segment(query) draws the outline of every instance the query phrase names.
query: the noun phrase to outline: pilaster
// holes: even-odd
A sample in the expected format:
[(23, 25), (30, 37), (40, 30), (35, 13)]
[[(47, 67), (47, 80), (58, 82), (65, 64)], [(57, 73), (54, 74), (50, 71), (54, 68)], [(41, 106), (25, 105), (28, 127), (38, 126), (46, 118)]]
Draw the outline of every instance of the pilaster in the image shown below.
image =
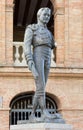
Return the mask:
[(65, 3), (65, 65), (66, 67), (75, 68), (83, 68), (83, 2), (82, 0), (76, 1), (78, 0), (66, 0)]
[(13, 5), (12, 0), (11, 1), (7, 0), (6, 5), (6, 64), (7, 66), (11, 66), (13, 63), (13, 11), (14, 3)]
[(0, 0), (0, 66), (3, 66), (5, 63), (5, 57), (6, 59), (5, 55), (6, 56), (5, 51), (6, 47), (5, 49), (5, 43), (6, 45), (5, 40), (5, 18), (6, 20), (5, 15), (5, 0)]
[(64, 16), (65, 11), (64, 0), (56, 0), (54, 8), (54, 29), (55, 39), (57, 43), (56, 56), (56, 63), (57, 67), (64, 67), (64, 56), (65, 52), (64, 54), (65, 48), (65, 44), (64, 46), (65, 39), (64, 35), (65, 36), (64, 32), (65, 28), (64, 18), (66, 17), (64, 17), (65, 15)]

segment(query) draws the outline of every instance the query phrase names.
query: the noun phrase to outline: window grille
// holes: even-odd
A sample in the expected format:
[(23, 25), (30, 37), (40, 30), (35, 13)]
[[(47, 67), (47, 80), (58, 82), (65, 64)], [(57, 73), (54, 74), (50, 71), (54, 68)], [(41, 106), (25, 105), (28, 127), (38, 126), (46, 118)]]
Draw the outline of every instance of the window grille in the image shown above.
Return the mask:
[[(10, 105), (11, 109), (10, 114), (10, 125), (16, 125), (18, 120), (28, 120), (30, 115), (32, 111), (32, 106), (33, 108), (32, 104), (33, 94), (26, 95), (25, 93), (25, 95), (21, 95), (16, 98), (12, 101)], [(48, 111), (48, 112), (52, 114), (56, 112), (57, 106), (54, 100), (48, 96), (46, 96), (46, 108)], [(38, 106), (38, 110), (37, 108), (35, 115), (37, 117), (41, 117), (41, 110)]]

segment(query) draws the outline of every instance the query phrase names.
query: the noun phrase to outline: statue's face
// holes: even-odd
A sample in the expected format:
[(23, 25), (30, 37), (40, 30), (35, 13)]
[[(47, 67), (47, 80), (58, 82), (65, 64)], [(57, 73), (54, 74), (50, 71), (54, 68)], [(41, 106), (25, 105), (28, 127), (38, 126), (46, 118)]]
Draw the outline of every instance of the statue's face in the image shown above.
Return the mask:
[(50, 10), (43, 10), (39, 18), (39, 19), (42, 23), (47, 24), (49, 22), (51, 14)]

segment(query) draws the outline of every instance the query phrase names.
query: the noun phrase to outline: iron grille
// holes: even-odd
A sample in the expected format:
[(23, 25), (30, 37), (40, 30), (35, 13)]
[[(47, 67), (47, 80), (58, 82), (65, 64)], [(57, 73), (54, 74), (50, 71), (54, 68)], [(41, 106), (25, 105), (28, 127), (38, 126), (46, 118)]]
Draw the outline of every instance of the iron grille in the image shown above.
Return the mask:
[[(10, 114), (10, 125), (16, 125), (18, 120), (28, 120), (30, 115), (32, 111), (32, 106), (33, 108), (32, 103), (33, 94), (25, 95), (27, 94), (23, 95), (22, 95), (16, 98), (12, 101), (10, 105), (11, 109)], [(57, 106), (53, 99), (48, 96), (46, 96), (46, 108), (48, 111), (48, 112), (52, 114), (56, 112)], [(37, 108), (35, 115), (37, 117), (41, 117), (41, 110), (38, 106), (38, 110)]]

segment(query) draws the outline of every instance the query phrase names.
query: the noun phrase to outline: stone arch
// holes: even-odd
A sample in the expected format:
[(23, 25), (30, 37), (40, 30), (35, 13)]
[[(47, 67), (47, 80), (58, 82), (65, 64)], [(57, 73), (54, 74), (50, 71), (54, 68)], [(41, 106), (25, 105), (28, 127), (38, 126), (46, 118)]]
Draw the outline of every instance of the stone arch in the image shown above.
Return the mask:
[[(49, 95), (50, 95), (50, 97), (52, 97), (55, 101), (57, 103), (58, 109), (65, 108), (69, 107), (69, 105), (70, 104), (68, 99), (66, 95), (62, 90), (59, 89), (54, 86), (50, 86), (51, 89), (49, 89), (49, 86), (47, 87), (46, 92)], [(34, 90), (34, 87), (30, 89), (28, 89), (28, 91), (27, 91), (27, 87), (25, 91), (22, 89), (21, 90), (18, 90), (18, 91), (17, 90), (12, 93), (12, 95), (11, 94), (9, 95), (9, 91), (7, 92), (6, 95), (9, 95), (9, 97), (8, 96), (4, 98), (6, 98), (8, 97), (8, 107), (11, 101), (14, 97), (17, 96), (18, 94), (20, 94), (20, 93), (26, 93), (27, 92), (27, 93), (34, 92), (35, 90)], [(33, 91), (32, 91), (33, 90)], [(50, 91), (49, 91), (50, 90)], [(17, 92), (16, 92), (17, 91)], [(50, 93), (51, 92), (51, 93)]]
[[(29, 119), (29, 115), (31, 114), (33, 104), (32, 106), (33, 92), (34, 91), (29, 91), (31, 92), (27, 92), (23, 93), (23, 92), (18, 94), (15, 96), (14, 97), (11, 101), (10, 104), (11, 111), (10, 112), (10, 124), (12, 125), (16, 125), (17, 124), (17, 120), (22, 119), (20, 120), (25, 119), (29, 120), (27, 119)], [(57, 105), (53, 98), (48, 94), (46, 94), (46, 107), (47, 111), (51, 113), (52, 114), (56, 112), (57, 112)], [(39, 107), (35, 113), (36, 117), (41, 117), (41, 111)], [(17, 114), (18, 112), (18, 116)]]
[(7, 102), (7, 104), (5, 103), (4, 106), (5, 104), (8, 106), (5, 106), (9, 108), (10, 107), (10, 103), (14, 97), (18, 95), (19, 94), (24, 93), (28, 93), (36, 91), (35, 90), (34, 84), (33, 87), (29, 87), (27, 91), (27, 87), (25, 88), (20, 88), (16, 89), (10, 93), (10, 91), (9, 89), (5, 95), (4, 94), (5, 100), (6, 102), (6, 99), (8, 99)]
[[(10, 105), (13, 100), (18, 98), (19, 97), (26, 95), (34, 94), (35, 91), (31, 90), (33, 91), (26, 91), (24, 92), (22, 91), (18, 93), (14, 94), (10, 100), (9, 105), (10, 107)], [(57, 105), (56, 99), (55, 101), (54, 99), (54, 95), (51, 94), (46, 92), (46, 96), (51, 98), (51, 101), (52, 99), (55, 103), (56, 107)]]
[[(12, 5), (13, 4), (15, 0), (7, 0), (7, 4), (11, 4)], [(53, 6), (55, 2), (55, 0), (50, 0), (52, 4)]]

